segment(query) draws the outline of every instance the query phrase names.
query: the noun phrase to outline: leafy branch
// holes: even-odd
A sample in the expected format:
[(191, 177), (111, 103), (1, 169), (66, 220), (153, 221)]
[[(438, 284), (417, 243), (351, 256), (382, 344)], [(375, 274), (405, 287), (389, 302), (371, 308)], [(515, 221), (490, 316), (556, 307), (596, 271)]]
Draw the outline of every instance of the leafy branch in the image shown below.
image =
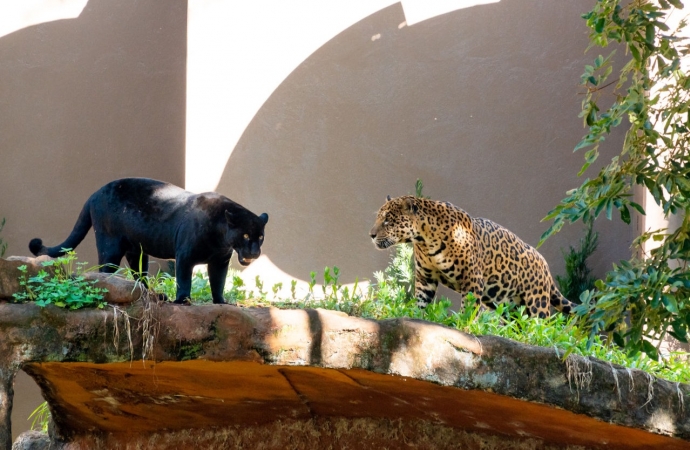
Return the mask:
[[(615, 209), (625, 223), (630, 224), (632, 210), (645, 215), (643, 207), (631, 199), (634, 186), (645, 186), (666, 216), (676, 214), (685, 216), (681, 226), (673, 232), (665, 229), (646, 232), (635, 240), (636, 256), (615, 266), (605, 279), (598, 281), (595, 290), (587, 291), (578, 312), (587, 320), (590, 341), (600, 333), (607, 332), (632, 353), (642, 351), (657, 358), (657, 346), (651, 343), (670, 335), (686, 343), (690, 326), (690, 275), (686, 269), (690, 256), (690, 225), (687, 212), (690, 206), (690, 78), (681, 66), (681, 59), (689, 54), (688, 40), (680, 34), (687, 24), (685, 18), (672, 28), (668, 19), (672, 12), (678, 13), (684, 7), (680, 0), (635, 0), (628, 2), (617, 0), (598, 0), (594, 8), (583, 16), (590, 30), (590, 48), (616, 44), (624, 50), (627, 61), (618, 72), (615, 82), (608, 81), (614, 72), (613, 51), (606, 56), (598, 55), (591, 65), (586, 65), (580, 83), (587, 88), (580, 115), (588, 131), (573, 151), (585, 150), (585, 162), (578, 175), (582, 175), (598, 159), (600, 145), (615, 127), (627, 120), (628, 127), (621, 151), (592, 178), (585, 179), (581, 186), (566, 193), (566, 197), (544, 219), (554, 221), (541, 238), (540, 244), (566, 224), (578, 221), (590, 222), (602, 214), (611, 219)], [(601, 95), (605, 86), (612, 86), (613, 102), (608, 108), (603, 108)], [(646, 254), (643, 249), (650, 239), (660, 245)]]

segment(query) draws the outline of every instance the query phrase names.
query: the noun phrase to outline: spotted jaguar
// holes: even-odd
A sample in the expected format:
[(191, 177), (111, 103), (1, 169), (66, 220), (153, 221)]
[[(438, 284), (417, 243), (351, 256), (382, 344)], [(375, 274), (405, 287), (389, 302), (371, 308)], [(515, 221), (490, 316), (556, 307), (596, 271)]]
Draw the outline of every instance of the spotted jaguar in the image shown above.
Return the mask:
[(377, 213), (375, 224), (369, 233), (377, 249), (385, 249), (400, 243), (412, 243), (414, 248), (415, 276), (415, 297), (418, 307), (424, 308), (434, 299), (439, 282), (464, 295), (472, 292), (485, 306), (493, 307), (500, 302), (512, 302), (518, 305), (524, 305), (531, 316), (546, 317), (550, 315), (552, 307), (567, 315), (575, 306), (559, 292), (549, 271), (547, 263), (541, 254), (506, 228), (487, 219), (471, 217), (468, 213), (450, 203), (409, 196), (405, 196), (387, 200)]

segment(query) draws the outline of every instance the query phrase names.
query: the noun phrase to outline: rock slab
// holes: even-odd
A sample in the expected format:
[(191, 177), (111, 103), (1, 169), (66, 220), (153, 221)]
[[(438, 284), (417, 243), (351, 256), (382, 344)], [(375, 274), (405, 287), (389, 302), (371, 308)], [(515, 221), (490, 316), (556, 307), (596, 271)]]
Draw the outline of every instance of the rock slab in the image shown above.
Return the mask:
[(52, 307), (41, 309), (33, 305), (0, 305), (0, 355), (5, 379), (22, 368), (40, 384), (54, 417), (52, 448), (178, 448), (184, 442), (198, 446), (246, 448), (285, 448), (299, 436), (310, 436), (324, 448), (352, 448), (357, 439), (370, 446), (383, 447), (376, 435), (386, 436), (387, 448), (455, 448), (462, 441), (470, 448), (527, 448), (690, 449), (690, 423), (684, 408), (689, 386), (651, 378), (646, 373), (574, 356), (564, 360), (555, 350), (528, 346), (492, 336), (476, 337), (438, 325), (410, 319), (372, 321), (325, 310), (281, 310), (273, 308), (242, 308), (226, 305), (182, 306), (139, 301), (126, 309), (67, 311)]

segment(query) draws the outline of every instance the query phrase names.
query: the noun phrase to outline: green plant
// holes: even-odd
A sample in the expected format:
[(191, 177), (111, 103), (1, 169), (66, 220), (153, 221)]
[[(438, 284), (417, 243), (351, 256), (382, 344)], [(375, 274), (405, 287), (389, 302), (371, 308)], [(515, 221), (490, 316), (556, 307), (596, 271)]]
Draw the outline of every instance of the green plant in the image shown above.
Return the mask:
[(67, 252), (61, 257), (40, 263), (44, 267), (52, 267), (52, 274), (42, 268), (36, 276), (29, 277), (27, 265), (23, 265), (17, 268), (20, 272), (19, 283), (24, 290), (13, 295), (18, 302), (31, 301), (42, 307), (52, 304), (61, 308), (76, 309), (94, 306), (102, 309), (105, 304), (103, 300), (106, 289), (96, 287), (96, 280), (89, 281), (82, 275), (89, 270), (84, 268), (86, 263), (76, 262), (76, 253), (68, 249), (62, 249)]
[(48, 425), (51, 418), (50, 410), (47, 402), (43, 401), (37, 408), (36, 407), (26, 420), (31, 420), (31, 430), (40, 431), (44, 433), (48, 433)]
[[(169, 299), (175, 299), (177, 290), (175, 277), (167, 272), (160, 271), (153, 275), (148, 275), (146, 278), (146, 282), (149, 289), (159, 294), (164, 294)], [(133, 280), (137, 278), (133, 274), (126, 270), (126, 277)]]
[[(605, 279), (596, 283), (596, 289), (583, 292), (582, 305), (576, 310), (586, 321), (586, 335), (591, 344), (601, 333), (609, 333), (613, 339), (633, 354), (642, 351), (652, 358), (658, 356), (658, 343), (668, 335), (687, 343), (690, 326), (690, 213), (690, 76), (681, 66), (681, 59), (690, 54), (688, 39), (681, 33), (688, 23), (684, 19), (671, 29), (671, 15), (684, 7), (680, 0), (631, 0), (597, 0), (592, 10), (582, 16), (590, 29), (590, 48), (615, 44), (626, 51), (624, 66), (614, 74), (613, 53), (597, 56), (591, 65), (586, 66), (580, 82), (586, 89), (580, 114), (588, 131), (574, 150), (587, 149), (580, 176), (598, 159), (600, 145), (614, 128), (626, 122), (627, 130), (621, 151), (593, 177), (571, 191), (544, 219), (554, 221), (542, 237), (541, 243), (567, 223), (593, 220), (603, 212), (610, 220), (615, 208), (624, 222), (631, 223), (631, 208), (645, 215), (644, 208), (631, 200), (633, 186), (645, 187), (666, 215), (677, 214), (684, 218), (677, 230), (660, 229), (643, 233), (634, 243), (636, 248), (631, 259), (614, 266)], [(644, 246), (650, 239), (658, 243), (658, 247), (644, 255)]]
[[(7, 244), (0, 236), (0, 257), (4, 257), (7, 248)], [(0, 232), (2, 232), (6, 222), (6, 218), (2, 218), (2, 220), (0, 220)]]
[(258, 293), (260, 299), (265, 300), (266, 300), (267, 296), (267, 292), (263, 290), (264, 286), (262, 281), (259, 275), (258, 274), (255, 278), (255, 285), (257, 289)]
[(402, 286), (408, 298), (411, 298), (414, 294), (415, 270), (413, 248), (411, 244), (401, 244), (396, 247), (395, 251), (392, 255), (389, 265), (385, 268), (383, 272), (385, 280), (392, 281)]
[[(153, 275), (147, 275), (145, 278), (147, 286), (150, 290), (159, 294), (163, 294), (169, 299), (175, 299), (177, 290), (176, 280), (174, 276), (165, 271), (159, 271)], [(198, 271), (192, 274), (191, 297), (192, 303), (210, 303), (212, 299), (210, 284), (206, 272)], [(122, 268), (118, 271), (123, 273), (125, 277), (131, 280), (143, 279), (140, 273), (131, 269)], [(230, 280), (237, 276), (230, 273), (228, 279)], [(226, 291), (225, 296), (234, 296)]]
[[(327, 266), (324, 270), (324, 282), (322, 286), (322, 296), (316, 296), (314, 293), (314, 288), (317, 282), (315, 272), (311, 272), (308, 292), (304, 299), (297, 299), (295, 287), (296, 283), (291, 284), (291, 299), (278, 299), (270, 304), (284, 308), (321, 308), (342, 311), (352, 315), (366, 316), (367, 307), (363, 304), (372, 302), (371, 296), (362, 293), (357, 278), (352, 288), (343, 285), (339, 282), (340, 270), (337, 266), (331, 268)], [(276, 288), (273, 292), (277, 292)]]
[(192, 281), (191, 294), (196, 301), (205, 303), (212, 302), (212, 296), (210, 284), (208, 278), (201, 272), (195, 272), (192, 277)]
[(447, 315), (441, 323), (475, 335), (495, 335), (532, 345), (553, 348), (557, 354), (564, 358), (572, 353), (583, 356), (591, 356), (611, 363), (642, 370), (659, 377), (678, 382), (690, 382), (690, 368), (687, 364), (688, 353), (674, 352), (661, 362), (643, 353), (632, 355), (598, 335), (590, 342), (579, 338), (584, 331), (582, 323), (574, 315), (568, 316), (556, 314), (544, 319), (528, 317), (524, 306), (518, 307), (512, 304), (503, 303), (497, 305), (495, 310), (488, 310), (480, 305), (472, 295), (468, 293), (462, 307), (456, 312)]
[(594, 289), (595, 277), (591, 274), (591, 270), (587, 263), (587, 259), (591, 256), (598, 246), (598, 233), (593, 231), (593, 222), (590, 222), (587, 226), (584, 237), (581, 238), (577, 248), (570, 246), (568, 251), (562, 251), (565, 261), (565, 266), (566, 274), (563, 276), (555, 276), (559, 289), (564, 296), (573, 302), (580, 303), (580, 295), (585, 291)]
[(224, 297), (234, 303), (241, 301), (246, 300), (252, 297), (253, 291), (247, 291), (243, 280), (235, 271), (227, 278), (231, 281), (231, 285), (230, 289), (224, 292)]

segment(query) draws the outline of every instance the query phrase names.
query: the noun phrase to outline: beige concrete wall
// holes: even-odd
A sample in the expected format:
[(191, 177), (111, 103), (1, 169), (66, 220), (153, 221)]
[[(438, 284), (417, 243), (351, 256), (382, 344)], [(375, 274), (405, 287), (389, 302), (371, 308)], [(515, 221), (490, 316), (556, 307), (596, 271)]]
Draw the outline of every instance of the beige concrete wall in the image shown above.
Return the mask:
[[(7, 217), (7, 224), (1, 235), (9, 243), (8, 254), (29, 255), (27, 244), (32, 237), (41, 237), (49, 246), (61, 242), (69, 233), (84, 202), (92, 192), (110, 180), (126, 176), (146, 176), (184, 184), (185, 105), (186, 99), (186, 0), (157, 1), (115, 0), (91, 0), (77, 18), (44, 23), (24, 28), (0, 38), (0, 193), (0, 217)], [(78, 251), (80, 256), (92, 263), (97, 263), (94, 238), (91, 232)]]
[[(306, 280), (311, 269), (320, 273), (324, 266), (339, 265), (346, 283), (385, 268), (390, 253), (375, 251), (367, 235), (376, 212), (388, 194), (395, 196), (411, 193), (416, 179), (423, 179), (427, 196), (452, 202), (474, 215), (494, 219), (534, 245), (548, 225), (539, 221), (569, 190), (582, 182), (575, 176), (583, 161), (582, 153), (571, 153), (584, 132), (580, 119), (579, 75), (595, 54), (584, 55), (588, 30), (579, 16), (591, 6), (589, 1), (505, 0), (496, 3), (462, 8), (408, 26), (403, 5), (396, 3), (368, 15), (332, 37), (297, 66), (267, 98), (234, 144), (233, 134), (225, 135), (227, 162), (216, 189), (257, 212), (267, 211), (270, 215), (263, 258), (247, 270), (247, 274)], [(256, 49), (253, 59), (239, 60), (244, 83), (217, 86), (242, 100), (253, 90), (252, 71), (272, 73), (267, 41), (288, 47), (293, 30), (311, 27), (309, 20), (279, 12), (293, 28), (270, 35), (261, 26), (263, 18), (270, 24), (273, 14), (268, 8), (257, 15), (256, 39), (213, 41), (217, 54), (236, 55), (235, 48)], [(628, 256), (632, 230), (617, 220), (600, 222), (601, 245), (592, 262), (599, 276), (615, 262)], [(541, 248), (555, 274), (565, 271), (561, 250), (580, 239), (580, 225), (566, 228)], [(190, 178), (190, 166), (204, 174), (203, 150), (188, 139), (187, 186), (212, 182), (213, 177)], [(608, 140), (602, 160), (621, 142), (619, 134)], [(227, 16), (241, 17), (241, 7), (228, 7)], [(195, 70), (201, 70), (190, 55), (190, 83)], [(208, 164), (211, 173), (217, 172), (218, 157)], [(281, 61), (275, 60), (275, 71), (282, 70)], [(197, 32), (190, 21), (190, 36)], [(195, 123), (201, 123), (194, 110)]]
[[(29, 255), (27, 244), (32, 237), (42, 237), (47, 244), (58, 244), (68, 235), (84, 202), (93, 191), (110, 180), (126, 176), (148, 176), (182, 185), (184, 181), (185, 110), (186, 96), (186, 0), (90, 0), (78, 17), (29, 26), (0, 37), (0, 217), (7, 217), (7, 224), (0, 236), (9, 243), (7, 254)], [(36, 384), (21, 371), (15, 385), (15, 405), (13, 415), (13, 436), (28, 428), (27, 416), (42, 400)], [(94, 238), (91, 232), (78, 250), (80, 257), (92, 263), (97, 263)], [(0, 2), (0, 22), (19, 10)], [(41, 7), (55, 6), (59, 18), (61, 5), (47, 0)], [(51, 17), (39, 13), (39, 22)], [(15, 16), (29, 20), (36, 15)]]

